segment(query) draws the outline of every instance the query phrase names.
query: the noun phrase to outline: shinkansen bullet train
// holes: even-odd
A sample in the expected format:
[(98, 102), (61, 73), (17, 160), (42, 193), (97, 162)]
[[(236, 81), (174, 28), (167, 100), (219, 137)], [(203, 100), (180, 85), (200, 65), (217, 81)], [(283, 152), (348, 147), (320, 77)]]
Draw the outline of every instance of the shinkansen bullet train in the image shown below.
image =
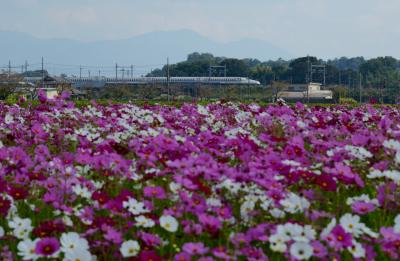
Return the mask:
[[(80, 78), (76, 77), (70, 77), (65, 79), (68, 82), (72, 83), (76, 88), (83, 87), (101, 87), (106, 85), (129, 84), (135, 85), (138, 84), (168, 84), (168, 77), (139, 77), (120, 79), (104, 77), (93, 77), (89, 78), (85, 77)], [(169, 84), (195, 84), (218, 85), (260, 85), (260, 82), (252, 79), (241, 77), (169, 77)]]

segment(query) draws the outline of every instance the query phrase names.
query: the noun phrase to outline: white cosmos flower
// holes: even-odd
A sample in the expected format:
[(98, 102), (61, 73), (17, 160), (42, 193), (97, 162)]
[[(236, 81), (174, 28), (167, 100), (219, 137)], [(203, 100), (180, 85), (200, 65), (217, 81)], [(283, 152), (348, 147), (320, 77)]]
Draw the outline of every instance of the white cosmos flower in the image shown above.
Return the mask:
[(18, 238), (20, 239), (24, 239), (28, 238), (30, 233), (33, 229), (32, 227), (20, 227), (13, 230), (13, 235)]
[(277, 226), (276, 235), (278, 235), (281, 237), (278, 239), (282, 239), (284, 243), (290, 240), (292, 236), (291, 232), (288, 226), (284, 225), (279, 225)]
[(222, 203), (220, 199), (211, 197), (209, 198), (208, 198), (206, 202), (207, 202), (207, 205), (214, 207), (218, 207), (222, 206)]
[(378, 237), (378, 234), (374, 232), (363, 223), (360, 222), (360, 217), (357, 215), (352, 215), (348, 213), (347, 213), (340, 218), (340, 224), (346, 232), (351, 233), (354, 237), (358, 237), (364, 234), (366, 234), (374, 238)]
[(128, 211), (132, 213), (134, 215), (138, 215), (149, 212), (149, 210), (145, 207), (144, 203), (140, 202), (133, 198), (129, 198), (128, 201), (124, 201), (123, 203), (123, 207), (126, 208), (128, 208)]
[(272, 200), (265, 197), (261, 197), (260, 199), (261, 203), (260, 206), (263, 210), (267, 211), (271, 206), (273, 203), (273, 201)]
[(11, 220), (8, 222), (9, 226), (9, 227), (13, 229), (13, 235), (18, 238), (20, 239), (24, 239), (28, 238), (30, 233), (33, 229), (31, 220), (28, 218), (22, 219), (18, 217), (15, 217), (15, 218)]
[(395, 156), (395, 162), (398, 164), (400, 164), (400, 151), (398, 151)]
[(62, 251), (67, 254), (67, 253), (76, 251), (78, 249), (82, 249), (88, 251), (89, 247), (88, 241), (84, 238), (80, 237), (79, 233), (73, 232), (69, 232), (67, 233), (63, 233), (60, 238), (61, 247), (61, 251)]
[(6, 124), (10, 124), (14, 122), (14, 120), (13, 116), (7, 113), (4, 119), (4, 121)]
[(365, 258), (366, 252), (362, 245), (354, 240), (352, 242), (353, 245), (352, 246), (347, 248), (349, 252), (353, 255), (354, 258)]
[(71, 227), (73, 226), (73, 222), (71, 218), (69, 216), (65, 215), (63, 216), (62, 217), (62, 222), (67, 226), (71, 226)]
[(197, 112), (200, 114), (204, 115), (208, 115), (209, 113), (208, 109), (205, 107), (201, 105), (197, 105)]
[(400, 172), (396, 170), (387, 170), (382, 173), (386, 176), (384, 177), (386, 177), (392, 180), (397, 183), (400, 183)]
[(310, 240), (315, 240), (316, 236), (316, 231), (311, 227), (313, 226), (307, 225), (303, 227), (305, 236), (307, 238)]
[(395, 217), (394, 221), (395, 225), (394, 223), (394, 229), (395, 233), (400, 233), (400, 214), (399, 214)]
[(136, 225), (136, 226), (140, 227), (149, 228), (154, 226), (155, 224), (155, 222), (153, 220), (142, 215), (141, 215), (137, 217), (135, 217)]
[(372, 169), (372, 170), (367, 176), (367, 178), (371, 179), (384, 177), (385, 176), (383, 172), (377, 169)]
[(30, 239), (24, 239), (24, 240), (19, 242), (17, 246), (18, 251), (18, 255), (22, 257), (23, 260), (35, 260), (39, 258), (35, 251), (36, 247), (36, 243), (41, 239), (35, 239), (37, 240), (33, 241)]
[(400, 142), (396, 140), (390, 139), (392, 140), (386, 140), (383, 142), (383, 146), (389, 149), (394, 149), (392, 150), (400, 151)]
[(350, 145), (347, 145), (343, 148), (346, 150), (352, 155), (357, 158), (361, 160), (366, 160), (364, 159), (369, 158), (373, 157), (372, 153), (367, 150), (363, 147), (359, 147)]
[(275, 251), (276, 252), (280, 252), (282, 253), (286, 251), (287, 250), (287, 246), (285, 242), (287, 241), (287, 237), (281, 234), (275, 234), (269, 237), (270, 246), (271, 250)]
[(237, 183), (230, 179), (225, 179), (222, 183), (217, 185), (217, 188), (225, 188), (230, 192), (233, 194), (237, 194), (239, 191), (241, 187), (242, 186), (238, 183)]
[(288, 197), (282, 200), (280, 200), (280, 204), (283, 206), (285, 211), (293, 214), (297, 213), (302, 212), (310, 207), (310, 203), (309, 202), (306, 198), (302, 197), (300, 197), (297, 195), (293, 193), (289, 193)]
[(340, 218), (340, 224), (346, 232), (353, 234), (354, 236), (358, 236), (362, 234), (362, 226), (360, 222), (360, 218), (358, 215), (354, 215), (347, 213)]
[(253, 201), (246, 201), (241, 205), (240, 209), (240, 213), (243, 218), (247, 218), (248, 217), (248, 213), (254, 210), (255, 204), (255, 202)]
[(293, 224), (296, 225), (292, 227), (293, 232), (292, 233), (292, 239), (298, 242), (304, 242), (308, 243), (312, 240), (314, 240), (316, 235), (316, 231), (310, 226), (309, 225), (305, 227), (299, 226), (301, 225)]
[(316, 235), (316, 231), (310, 226), (308, 225), (303, 227), (303, 226), (297, 224), (287, 223), (286, 224), (277, 226), (277, 234), (281, 234), (285, 241), (293, 240), (299, 242), (305, 242), (307, 243), (315, 239)]
[(123, 257), (130, 257), (135, 256), (139, 253), (140, 249), (140, 247), (137, 241), (132, 240), (128, 240), (128, 241), (123, 242), (120, 248), (120, 251)]
[(325, 237), (329, 235), (332, 230), (336, 225), (336, 218), (333, 218), (329, 224), (323, 229), (320, 235), (321, 237)]
[(269, 211), (271, 215), (275, 218), (284, 218), (285, 216), (285, 212), (277, 208), (274, 208)]
[(94, 256), (92, 256), (90, 252), (87, 250), (80, 248), (78, 248), (73, 251), (66, 252), (63, 261), (89, 261), (96, 260)]
[(290, 248), (290, 252), (291, 256), (295, 257), (296, 259), (301, 260), (309, 259), (313, 254), (313, 248), (309, 243), (303, 242), (296, 242), (292, 244)]
[(92, 194), (86, 186), (82, 186), (79, 184), (76, 185), (72, 187), (72, 191), (77, 195), (84, 198), (90, 199), (92, 195)]
[(16, 216), (8, 222), (9, 227), (14, 229), (20, 227), (24, 227), (30, 225), (31, 225), (31, 220), (28, 218), (23, 219), (17, 216)]
[(379, 234), (375, 232), (374, 232), (364, 224), (362, 224), (362, 228), (363, 232), (373, 238), (378, 238)]
[(160, 226), (166, 230), (170, 232), (176, 232), (178, 228), (179, 225), (177, 221), (173, 216), (168, 215), (166, 216), (161, 216), (159, 220), (160, 222)]
[(347, 198), (346, 203), (347, 205), (351, 205), (356, 202), (360, 201), (375, 204), (373, 205), (379, 206), (379, 203), (377, 199), (376, 198), (372, 199), (371, 200), (367, 194), (362, 194), (362, 195), (354, 197), (351, 197)]
[(299, 121), (296, 122), (296, 125), (300, 128), (305, 128), (307, 126), (304, 122), (299, 120)]

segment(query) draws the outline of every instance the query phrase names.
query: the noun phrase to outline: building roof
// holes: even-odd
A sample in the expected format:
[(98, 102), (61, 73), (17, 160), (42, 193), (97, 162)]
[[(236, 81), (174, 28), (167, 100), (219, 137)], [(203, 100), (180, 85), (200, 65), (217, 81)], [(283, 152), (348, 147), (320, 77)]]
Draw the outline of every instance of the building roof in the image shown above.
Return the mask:
[(320, 90), (316, 91), (309, 91), (307, 95), (307, 91), (300, 92), (296, 92), (284, 91), (278, 93), (278, 97), (281, 98), (297, 99), (301, 99), (309, 97), (310, 98), (321, 98), (332, 99), (333, 95), (333, 92), (329, 90)]

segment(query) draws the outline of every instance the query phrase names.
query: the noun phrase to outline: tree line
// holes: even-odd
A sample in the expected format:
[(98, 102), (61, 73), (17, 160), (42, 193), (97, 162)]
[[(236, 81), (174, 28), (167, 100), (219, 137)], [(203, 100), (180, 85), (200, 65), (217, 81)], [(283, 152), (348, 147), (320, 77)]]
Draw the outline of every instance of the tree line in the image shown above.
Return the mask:
[[(275, 81), (300, 84), (311, 81), (323, 83), (324, 79), (323, 66), (325, 69), (325, 78), (326, 88), (335, 88), (340, 90), (345, 93), (349, 97), (358, 100), (360, 95), (359, 88), (362, 87), (362, 92), (363, 100), (373, 98), (389, 103), (397, 102), (400, 96), (399, 92), (400, 88), (400, 61), (390, 56), (367, 59), (363, 57), (352, 57), (354, 58), (343, 57), (330, 60), (325, 60), (312, 56), (301, 57), (290, 60), (285, 60), (281, 59), (262, 62), (256, 59), (239, 59), (222, 57), (218, 57), (208, 53), (195, 53), (189, 54), (185, 61), (169, 65), (170, 76), (227, 76), (248, 77), (260, 81), (262, 85), (270, 85)], [(166, 76), (167, 72), (167, 65), (162, 68), (154, 70), (147, 76)]]

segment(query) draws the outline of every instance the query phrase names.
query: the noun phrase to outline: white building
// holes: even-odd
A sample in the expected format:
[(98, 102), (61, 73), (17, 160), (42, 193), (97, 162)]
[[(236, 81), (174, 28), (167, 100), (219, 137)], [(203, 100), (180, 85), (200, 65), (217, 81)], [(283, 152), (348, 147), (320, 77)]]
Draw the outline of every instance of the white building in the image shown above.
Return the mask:
[(293, 84), (289, 86), (287, 90), (278, 92), (277, 97), (285, 100), (290, 102), (299, 101), (305, 102), (309, 101), (316, 102), (333, 102), (333, 92), (329, 90), (321, 90), (321, 83), (310, 83), (308, 84)]

